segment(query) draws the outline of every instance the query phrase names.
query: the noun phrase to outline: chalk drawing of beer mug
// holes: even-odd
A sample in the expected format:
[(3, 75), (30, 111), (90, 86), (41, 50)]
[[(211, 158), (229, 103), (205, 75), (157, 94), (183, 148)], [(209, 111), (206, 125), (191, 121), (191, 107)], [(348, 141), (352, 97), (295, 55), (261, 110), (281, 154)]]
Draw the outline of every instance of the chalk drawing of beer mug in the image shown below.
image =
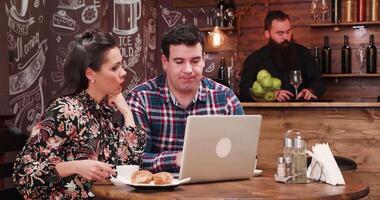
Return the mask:
[(114, 23), (113, 32), (119, 35), (131, 35), (137, 32), (138, 28), (137, 23), (141, 16), (141, 0), (114, 0)]
[(25, 16), (28, 6), (28, 0), (10, 0), (12, 8), (10, 9), (14, 9), (14, 10), (18, 16), (23, 17)]

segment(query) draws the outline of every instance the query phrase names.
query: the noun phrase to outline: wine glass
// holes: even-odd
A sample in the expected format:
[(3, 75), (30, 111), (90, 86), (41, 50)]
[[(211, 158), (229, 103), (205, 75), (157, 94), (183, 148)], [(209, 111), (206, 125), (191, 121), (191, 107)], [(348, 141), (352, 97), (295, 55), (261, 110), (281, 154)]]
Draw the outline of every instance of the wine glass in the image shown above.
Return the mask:
[(326, 0), (322, 0), (321, 3), (320, 7), (321, 17), (324, 23), (328, 21), (329, 13), (329, 8)]
[(310, 10), (309, 8), (310, 15), (312, 18), (314, 22), (315, 23), (316, 23), (319, 16), (318, 0), (312, 0), (310, 6)]
[(365, 58), (366, 60), (366, 47), (365, 45), (367, 44), (360, 44), (359, 48), (357, 50), (356, 58), (358, 59), (360, 67), (360, 74), (364, 74), (366, 71)]
[(292, 70), (290, 73), (290, 83), (295, 89), (295, 97), (299, 96), (298, 95), (298, 87), (301, 85), (302, 81), (302, 75), (300, 70)]

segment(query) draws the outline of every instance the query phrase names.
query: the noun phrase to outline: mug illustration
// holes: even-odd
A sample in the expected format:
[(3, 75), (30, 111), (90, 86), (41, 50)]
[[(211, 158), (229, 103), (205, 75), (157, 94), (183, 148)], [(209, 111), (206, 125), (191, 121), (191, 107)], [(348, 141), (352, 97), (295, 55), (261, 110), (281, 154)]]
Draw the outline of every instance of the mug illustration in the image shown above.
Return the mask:
[(14, 12), (20, 17), (24, 17), (26, 14), (28, 6), (28, 0), (12, 0), (10, 1), (11, 5), (11, 10), (12, 8)]
[(114, 0), (114, 23), (113, 32), (119, 35), (131, 35), (137, 32), (138, 28), (137, 23), (141, 16), (141, 0)]
[(28, 0), (10, 0), (10, 5), (9, 9), (7, 3), (6, 6), (6, 12), (8, 16), (8, 27), (12, 30), (20, 35), (24, 35), (22, 36), (28, 35), (29, 31), (29, 26), (35, 22), (33, 17), (31, 17), (27, 10), (28, 6)]

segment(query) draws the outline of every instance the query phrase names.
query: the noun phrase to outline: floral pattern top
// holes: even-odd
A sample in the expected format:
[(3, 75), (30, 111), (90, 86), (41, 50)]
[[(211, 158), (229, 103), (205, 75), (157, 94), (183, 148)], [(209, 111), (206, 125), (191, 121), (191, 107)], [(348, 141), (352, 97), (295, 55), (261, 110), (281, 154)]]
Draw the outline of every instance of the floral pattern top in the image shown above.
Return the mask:
[(51, 103), (42, 117), (41, 121), (34, 126), (31, 134), (25, 146), (17, 157), (15, 163), (13, 176), (15, 184), (24, 198), (29, 199), (90, 199), (95, 196), (90, 190), (93, 181), (89, 181), (85, 179), (78, 174), (66, 177), (60, 177), (55, 169), (55, 165), (60, 162), (77, 160), (90, 159), (97, 160), (115, 165), (126, 164), (134, 164), (141, 165), (142, 161), (142, 154), (145, 147), (145, 132), (139, 125), (135, 128), (129, 127), (120, 127), (117, 122), (114, 116), (114, 110), (106, 106), (104, 102), (98, 103), (84, 91), (74, 95), (59, 98)]

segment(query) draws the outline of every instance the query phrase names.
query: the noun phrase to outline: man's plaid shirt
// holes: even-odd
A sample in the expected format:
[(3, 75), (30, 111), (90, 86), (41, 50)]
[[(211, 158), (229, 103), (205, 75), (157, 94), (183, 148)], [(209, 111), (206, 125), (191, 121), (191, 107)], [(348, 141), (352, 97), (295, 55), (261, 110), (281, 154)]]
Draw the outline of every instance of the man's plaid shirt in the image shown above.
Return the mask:
[(243, 115), (244, 111), (238, 99), (232, 90), (210, 79), (203, 77), (197, 93), (192, 102), (186, 109), (179, 106), (174, 96), (171, 95), (166, 81), (166, 75), (163, 74), (136, 87), (127, 95), (127, 101), (133, 111), (135, 122), (145, 128), (147, 135), (147, 142), (143, 159), (143, 168), (156, 172), (160, 171), (179, 172), (179, 167), (175, 164), (176, 157), (176, 153), (182, 151), (187, 117), (190, 115)]

